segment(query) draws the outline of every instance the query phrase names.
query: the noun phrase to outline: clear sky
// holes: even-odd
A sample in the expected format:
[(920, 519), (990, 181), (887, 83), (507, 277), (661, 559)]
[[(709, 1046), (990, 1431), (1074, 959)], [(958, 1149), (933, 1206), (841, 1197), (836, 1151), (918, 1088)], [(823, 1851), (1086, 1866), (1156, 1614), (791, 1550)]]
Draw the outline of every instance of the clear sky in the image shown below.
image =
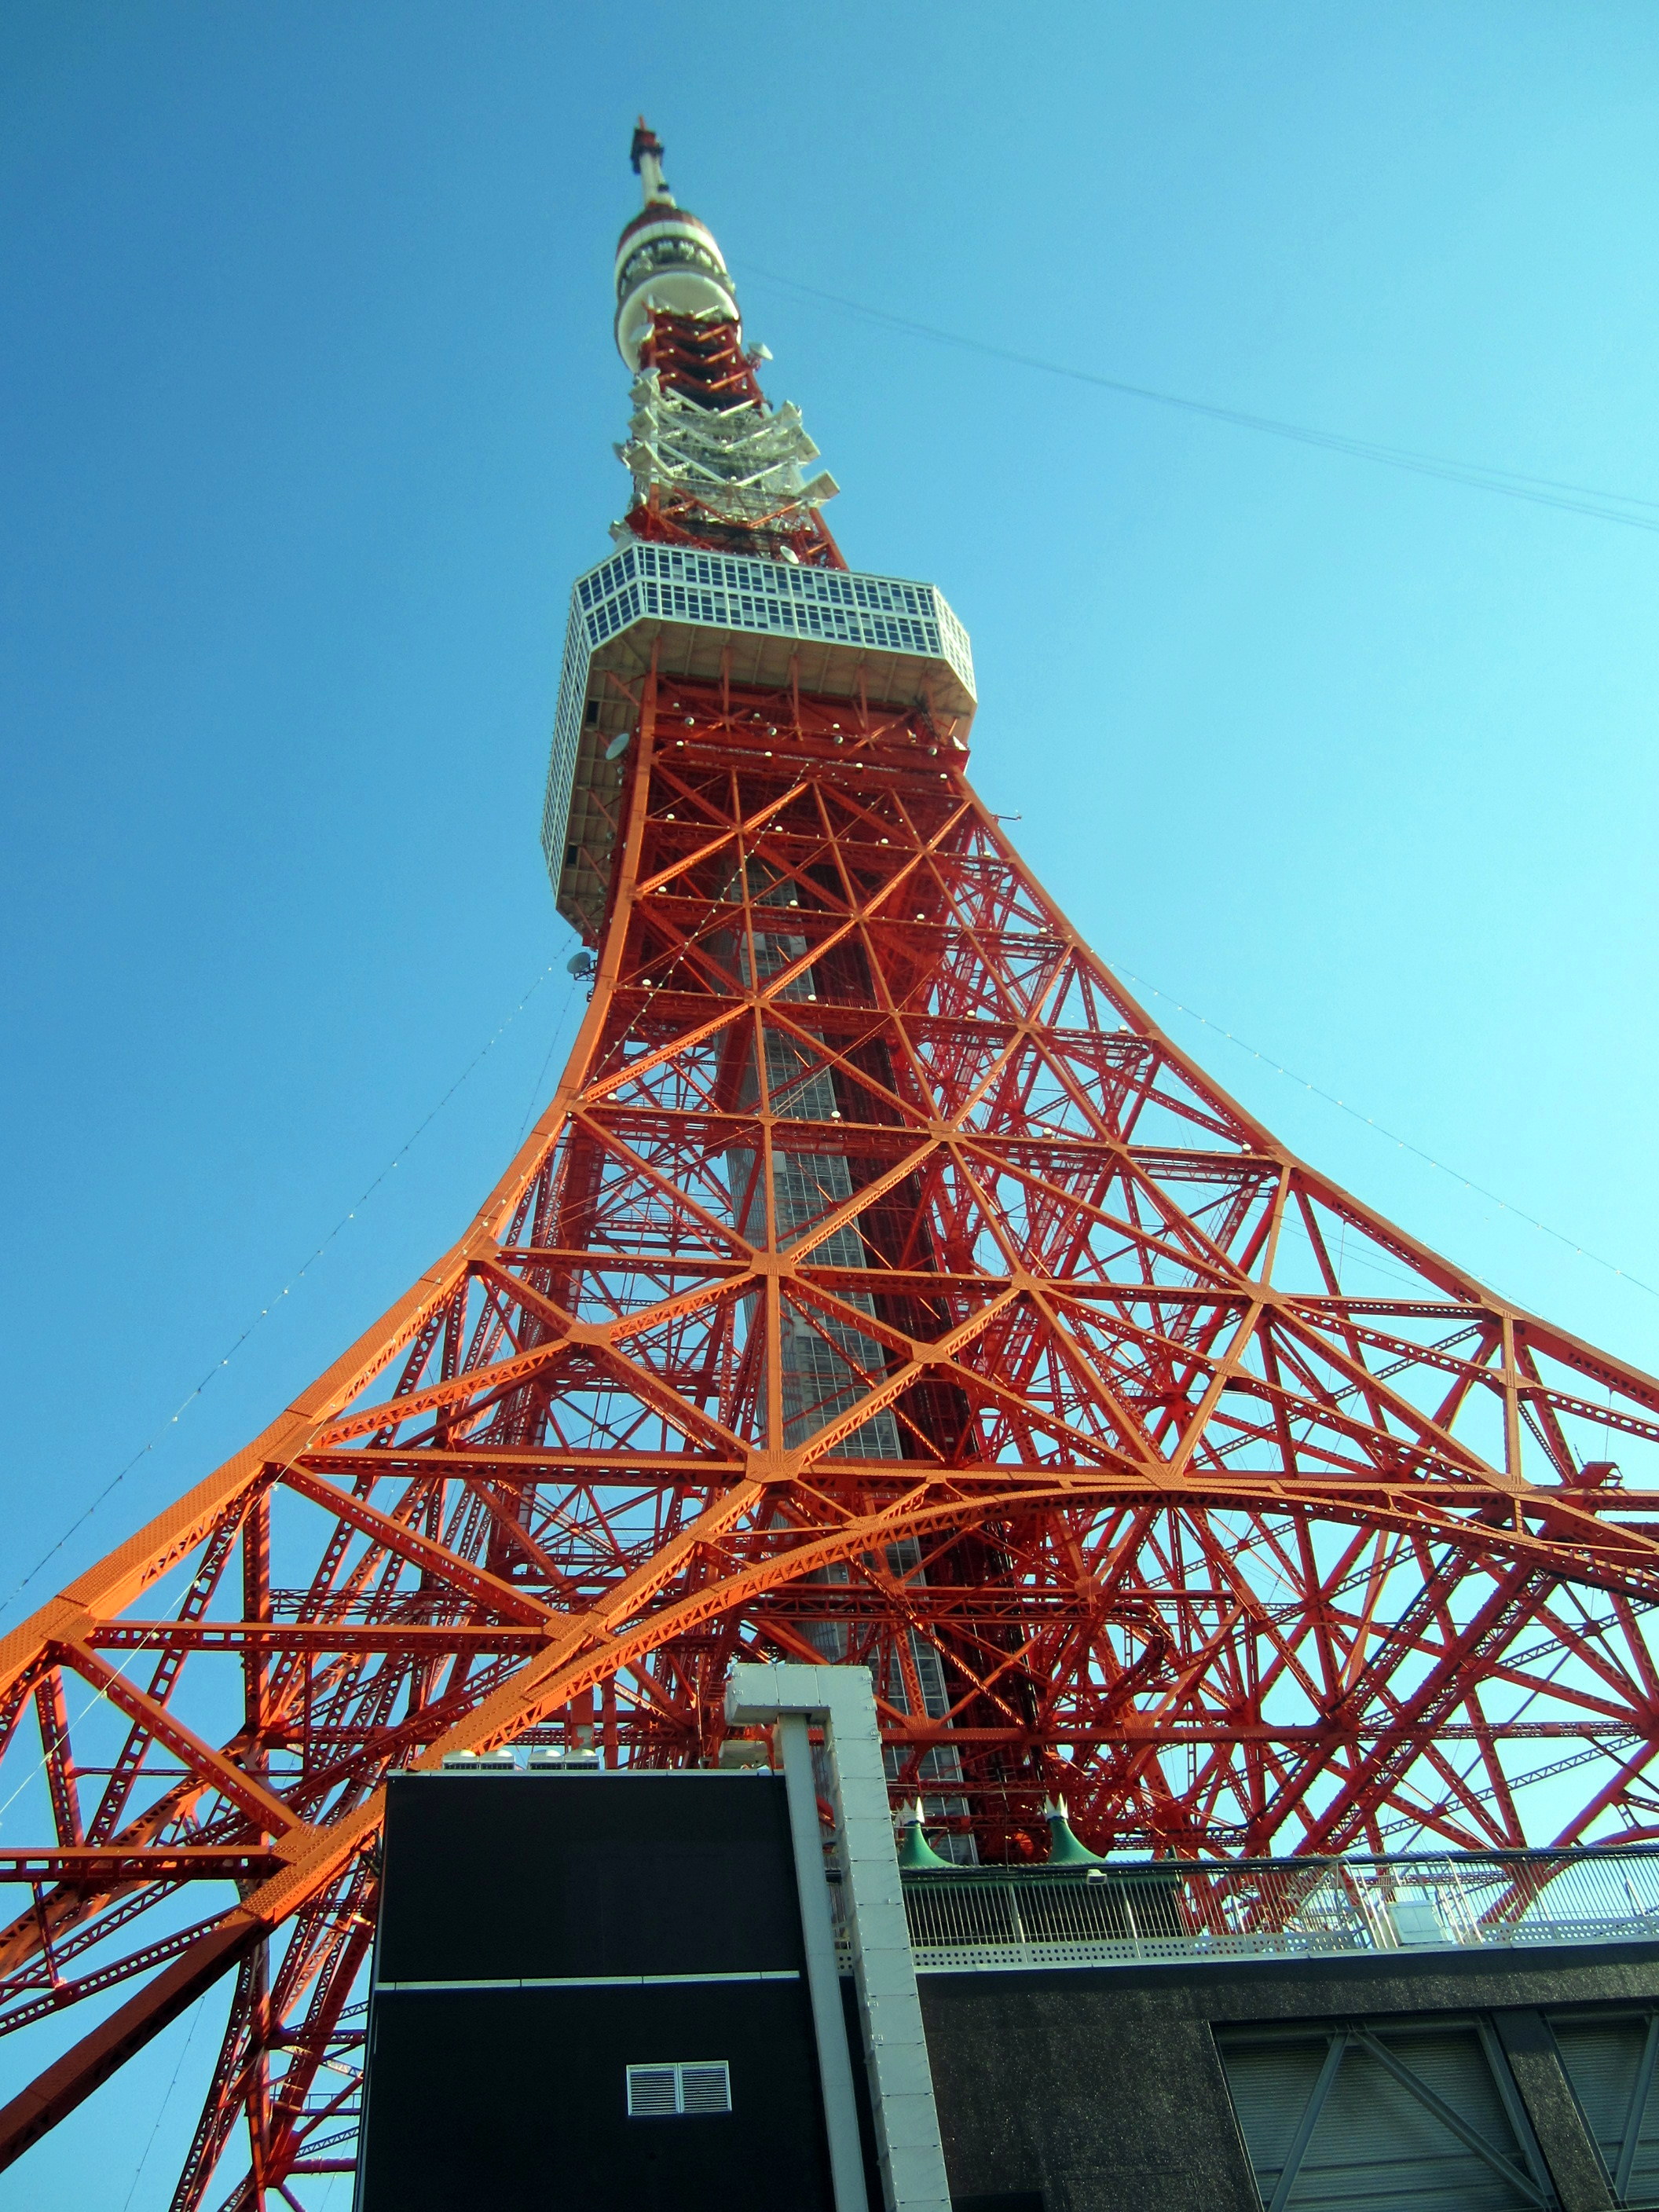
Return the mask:
[[(874, 5), (267, 4), (13, 0), (0, 16), (0, 621), (8, 1434), (0, 1509), (4, 1595), (158, 1436), (3, 1619), (5, 1626), (251, 1435), (454, 1237), (555, 1080), (573, 1009), (536, 834), (567, 594), (624, 503), (625, 374), (610, 343), (610, 255), (635, 198), (627, 137), (641, 107), (667, 143), (669, 177), (732, 258), (775, 399), (795, 398), (844, 490), (830, 516), (853, 565), (938, 581), (972, 632), (981, 685), (977, 781), (1096, 947), (1218, 1028), (1148, 1000), (1179, 1040), (1302, 1151), (1504, 1291), (1649, 1366), (1659, 1366), (1659, 1298), (1573, 1252), (1577, 1243), (1659, 1286), (1654, 1118), (1658, 535), (1257, 435), (902, 333), (781, 287), (774, 277), (1097, 374), (1357, 437), (1659, 501), (1659, 15), (1649, 4)], [(216, 2039), (216, 1997), (0, 2183), (0, 2212), (60, 2202), (141, 2212), (166, 2204)], [(1563, 1233), (1547, 1237), (1302, 1087), (1305, 1079)], [(0, 2088), (42, 2057), (0, 2051)]]

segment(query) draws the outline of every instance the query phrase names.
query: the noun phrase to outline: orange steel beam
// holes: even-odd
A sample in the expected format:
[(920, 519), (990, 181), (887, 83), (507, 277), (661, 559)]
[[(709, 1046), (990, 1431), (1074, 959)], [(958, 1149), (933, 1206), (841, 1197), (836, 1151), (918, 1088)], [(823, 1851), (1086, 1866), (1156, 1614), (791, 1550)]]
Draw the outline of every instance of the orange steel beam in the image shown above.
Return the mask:
[[(1030, 1852), (1045, 1792), (1063, 1786), (1084, 1834), (1183, 1852), (1509, 1844), (1653, 1830), (1659, 1677), (1644, 1622), (1659, 1598), (1659, 1382), (1500, 1299), (1291, 1154), (1163, 1036), (1036, 884), (965, 781), (961, 748), (925, 716), (665, 677), (653, 665), (635, 692), (617, 858), (591, 1004), (550, 1107), (455, 1246), (260, 1437), (0, 1643), (0, 1732), (38, 1842), (0, 1859), (41, 1901), (0, 1947), (0, 2033), (131, 1978), (134, 1993), (0, 2113), (0, 2158), (14, 2158), (222, 1974), (240, 1968), (225, 2044), (176, 2203), (190, 2212), (244, 2116), (254, 2160), (240, 2205), (329, 2169), (368, 1936), (385, 1774), (459, 1750), (564, 1735), (599, 1692), (608, 1758), (663, 1765), (711, 1754), (731, 1657), (809, 1655), (872, 1665), (902, 1789), (987, 1857)], [(146, 1916), (185, 1880), (240, 1883), (199, 1933), (151, 1937)], [(73, 1833), (94, 1777), (112, 1778), (87, 1841)], [(234, 1736), (222, 1715), (225, 1656), (240, 1662)]]
[(281, 1863), (269, 1851), (189, 1845), (144, 1850), (112, 1845), (51, 1850), (0, 1850), (0, 1881), (111, 1884), (195, 1880), (242, 1881), (276, 1872)]

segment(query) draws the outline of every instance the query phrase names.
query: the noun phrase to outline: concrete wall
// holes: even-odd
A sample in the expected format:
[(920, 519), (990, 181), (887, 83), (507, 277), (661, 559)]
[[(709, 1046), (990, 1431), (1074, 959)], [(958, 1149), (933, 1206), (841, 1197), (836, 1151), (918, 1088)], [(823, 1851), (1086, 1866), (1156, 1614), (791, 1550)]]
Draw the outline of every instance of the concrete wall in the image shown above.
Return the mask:
[(1565, 2212), (1602, 2212), (1613, 2203), (1543, 2017), (1544, 2009), (1659, 2000), (1659, 1945), (1601, 1946), (1509, 1955), (1441, 1951), (1355, 1960), (922, 1976), (920, 1987), (954, 2204), (1048, 2212), (1260, 2212), (1260, 2200), (1226, 2088), (1215, 2032), (1229, 2025), (1434, 2014), (1487, 2014), (1497, 2029)]

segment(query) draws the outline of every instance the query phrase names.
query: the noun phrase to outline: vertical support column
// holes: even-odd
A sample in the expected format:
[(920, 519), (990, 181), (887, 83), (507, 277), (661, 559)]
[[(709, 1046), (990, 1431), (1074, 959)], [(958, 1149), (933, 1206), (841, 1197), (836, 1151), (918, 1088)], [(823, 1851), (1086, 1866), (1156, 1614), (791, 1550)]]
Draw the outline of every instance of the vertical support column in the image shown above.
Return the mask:
[(836, 2212), (868, 2212), (856, 2100), (841, 1999), (834, 1934), (823, 1871), (823, 1854), (808, 1723), (804, 1716), (789, 1712), (777, 1721), (775, 1734), (782, 1757), (805, 1952), (807, 1977), (817, 2044)]
[(757, 1666), (734, 1666), (727, 1693), (727, 1719), (738, 1723), (771, 1721), (790, 1716), (823, 1721), (842, 1856), (844, 1917), (850, 1939), (886, 2212), (949, 2212), (950, 2197), (888, 1801), (886, 1779), (870, 1677), (862, 1667)]
[(865, 2038), (878, 2157), (889, 2212), (949, 2212), (949, 2191), (894, 1838), (884, 1760), (870, 1676), (863, 1667), (812, 1670), (832, 1674), (836, 1694), (828, 1711), (831, 1771), (835, 1778), (854, 1975)]
[[(270, 1584), (270, 1492), (263, 1486), (257, 1490), (244, 1516), (241, 1533), (243, 1556), (243, 1619), (248, 1621), (268, 1622), (271, 1618)], [(263, 1778), (269, 1765), (264, 1736), (270, 1657), (265, 1649), (250, 1639), (243, 1657), (245, 1717), (244, 1731), (247, 1747), (244, 1762), (256, 1776)], [(301, 1654), (299, 1663), (309, 1672), (309, 1656)]]
[(1506, 2060), (1532, 2133), (1565, 2212), (1611, 2212), (1616, 2202), (1596, 2146), (1585, 2124), (1546, 2019), (1537, 2008), (1516, 2008), (1497, 2011), (1492, 2016), (1503, 2060)]
[(250, 2156), (249, 2181), (255, 2206), (263, 2206), (265, 2199), (265, 2170), (270, 2147), (270, 2076), (269, 2050), (271, 2026), (268, 1940), (258, 1944), (252, 1954), (252, 1987), (248, 2014), (249, 2062), (245, 2109)]

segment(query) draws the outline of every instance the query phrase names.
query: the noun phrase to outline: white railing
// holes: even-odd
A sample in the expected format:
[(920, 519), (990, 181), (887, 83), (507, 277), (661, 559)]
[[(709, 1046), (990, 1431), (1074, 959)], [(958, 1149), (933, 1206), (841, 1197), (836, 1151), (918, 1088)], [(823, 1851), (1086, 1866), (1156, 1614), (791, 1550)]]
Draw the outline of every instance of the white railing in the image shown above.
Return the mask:
[(1055, 1870), (982, 1869), (906, 1874), (902, 1883), (917, 1969), (931, 1971), (1344, 1955), (1454, 1947), (1513, 1948), (1659, 1939), (1659, 1847), (1571, 1850), (1218, 1862), (1160, 1860)]

